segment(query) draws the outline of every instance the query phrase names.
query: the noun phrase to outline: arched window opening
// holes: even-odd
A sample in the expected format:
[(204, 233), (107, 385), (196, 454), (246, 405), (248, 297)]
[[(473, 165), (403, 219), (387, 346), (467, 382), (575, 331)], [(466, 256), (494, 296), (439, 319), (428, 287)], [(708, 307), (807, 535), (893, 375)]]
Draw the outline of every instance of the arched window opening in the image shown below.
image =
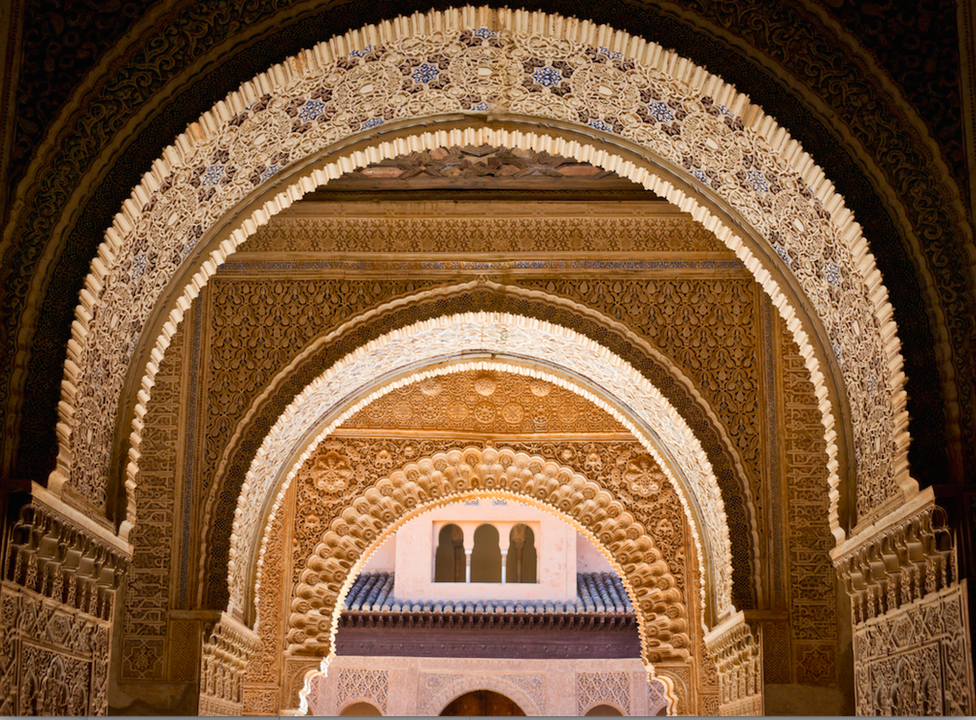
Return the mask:
[(474, 535), (474, 545), (471, 556), (471, 582), (478, 582), (501, 583), (501, 554), (499, 542), (499, 533), (495, 527), (487, 523), (479, 526)]
[(506, 696), (499, 693), (487, 690), (478, 690), (463, 694), (451, 702), (441, 711), (440, 716), (525, 716), (525, 712), (516, 703)]
[(513, 527), (510, 533), (510, 542), (506, 566), (506, 581), (512, 583), (537, 583), (537, 554), (533, 529), (523, 523), (519, 523)]
[(456, 524), (448, 524), (443, 527), (439, 533), (437, 550), (435, 556), (435, 582), (465, 582), (465, 557), (463, 545), (463, 532)]
[(584, 716), (621, 716), (624, 714), (613, 706), (606, 704), (600, 704), (593, 707), (586, 712)]
[(340, 716), (382, 716), (382, 712), (375, 706), (371, 703), (364, 701), (352, 703), (341, 711)]

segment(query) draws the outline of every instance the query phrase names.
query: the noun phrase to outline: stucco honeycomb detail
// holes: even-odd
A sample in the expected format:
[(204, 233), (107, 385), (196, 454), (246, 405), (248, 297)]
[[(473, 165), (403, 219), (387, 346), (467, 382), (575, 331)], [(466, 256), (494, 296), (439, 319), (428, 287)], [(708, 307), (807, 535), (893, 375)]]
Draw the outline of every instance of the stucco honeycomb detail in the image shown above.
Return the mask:
[(290, 653), (301, 652), (325, 657), (329, 652), (346, 593), (365, 559), (365, 553), (423, 509), (480, 494), (497, 494), (529, 502), (572, 519), (608, 553), (623, 574), (641, 625), (642, 651), (646, 661), (655, 662), (668, 658), (687, 659), (690, 649), (687, 607), (664, 558), (640, 523), (608, 491), (564, 466), (506, 448), (469, 447), (424, 458), (393, 472), (346, 506), (333, 518), (301, 574), (292, 603), (286, 637)]

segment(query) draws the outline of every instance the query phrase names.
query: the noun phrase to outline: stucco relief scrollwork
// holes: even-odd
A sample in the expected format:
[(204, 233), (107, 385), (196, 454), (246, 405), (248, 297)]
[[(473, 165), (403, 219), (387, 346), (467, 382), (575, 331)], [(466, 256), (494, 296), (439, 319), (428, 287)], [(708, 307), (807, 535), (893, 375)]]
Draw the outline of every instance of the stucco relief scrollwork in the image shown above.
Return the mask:
[(557, 463), (505, 449), (467, 447), (442, 453), (410, 463), (386, 477), (336, 512), (314, 553), (307, 560), (295, 590), (286, 637), (290, 654), (328, 655), (344, 598), (365, 558), (365, 552), (422, 509), (459, 500), (472, 495), (496, 493), (536, 505), (571, 519), (581, 531), (590, 534), (622, 571), (641, 625), (642, 654), (650, 663), (666, 659), (686, 659), (691, 650), (687, 611), (683, 596), (656, 545), (633, 516), (600, 485)]
[(972, 676), (972, 660), (969, 638), (966, 581), (907, 604), (898, 610), (857, 624), (854, 630), (855, 676), (855, 697), (857, 714), (865, 716), (884, 714), (907, 716), (930, 715), (972, 715), (976, 706)]
[[(731, 551), (723, 501), (710, 464), (692, 431), (665, 398), (626, 362), (577, 333), (539, 320), (499, 313), (473, 313), (421, 322), (377, 339), (331, 367), (303, 391), (283, 413), (263, 441), (249, 469), (236, 512), (230, 558), (230, 600), (237, 607), (244, 607), (249, 563), (261, 564), (251, 549), (260, 547), (264, 521), (261, 516), (265, 498), (277, 494), (271, 513), (276, 512), (285, 489), (318, 443), (340, 424), (377, 398), (397, 387), (440, 374), (465, 369), (462, 365), (425, 371), (371, 390), (370, 379), (394, 372), (409, 360), (414, 366), (469, 349), (538, 359), (542, 364), (559, 357), (561, 367), (593, 382), (603, 396), (614, 396), (655, 434), (655, 441), (603, 399), (564, 378), (510, 363), (479, 361), (473, 364), (488, 370), (493, 362), (502, 370), (544, 379), (571, 390), (610, 414), (638, 439), (664, 472), (685, 508), (701, 567), (708, 568), (702, 601), (707, 583), (716, 615), (721, 616), (731, 608)], [(358, 388), (362, 399), (341, 413), (337, 401), (347, 402), (351, 388)], [(322, 417), (332, 418), (309, 444), (306, 437), (323, 424)], [(675, 468), (671, 471), (656, 443), (667, 449)]]
[[(69, 482), (95, 505), (103, 504), (112, 432), (130, 353), (164, 287), (217, 219), (248, 194), (298, 160), (309, 157), (345, 137), (394, 120), (413, 120), (441, 112), (496, 111), (562, 120), (591, 134), (595, 131), (631, 141), (659, 157), (692, 187), (703, 184), (735, 210), (780, 257), (785, 269), (799, 284), (827, 331), (848, 391), (858, 455), (858, 510), (866, 514), (898, 490), (915, 491), (907, 472), (902, 362), (887, 296), (859, 228), (837, 194), (797, 143), (732, 88), (658, 46), (579, 22), (516, 11), (467, 8), (442, 14), (421, 15), (336, 38), (309, 51), (229, 96), (172, 146), (145, 177), (106, 236), (81, 295), (65, 367), (58, 465), (50, 486)], [(820, 392), (825, 381), (805, 331), (774, 280), (737, 236), (677, 187), (614, 155), (580, 143), (483, 128), (422, 135), (420, 146), (483, 143), (533, 146), (572, 156), (634, 179), (693, 212), (733, 249), (756, 275), (788, 321)], [(175, 306), (160, 337), (152, 340), (135, 416), (142, 417), (159, 361), (190, 298), (238, 244), (268, 217), (341, 170), (409, 150), (410, 143), (394, 140), (288, 185), (212, 252)], [(464, 74), (446, 59), (473, 58), (498, 45), (503, 53), (491, 68), (522, 66), (499, 90), (464, 84)], [(821, 407), (830, 466), (833, 527), (838, 535), (835, 412), (825, 398)], [(343, 95), (359, 77), (379, 75), (389, 92), (343, 102)], [(128, 474), (131, 483), (138, 469), (139, 426), (134, 427)], [(610, 103), (597, 87), (616, 86)], [(476, 34), (471, 31), (487, 22), (500, 28)], [(868, 377), (872, 393), (858, 390)]]

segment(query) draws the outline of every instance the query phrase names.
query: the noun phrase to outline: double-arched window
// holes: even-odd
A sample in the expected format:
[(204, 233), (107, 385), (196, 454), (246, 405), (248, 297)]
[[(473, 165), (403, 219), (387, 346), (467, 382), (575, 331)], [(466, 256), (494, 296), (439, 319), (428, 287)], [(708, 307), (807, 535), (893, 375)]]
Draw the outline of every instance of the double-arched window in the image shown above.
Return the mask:
[(531, 583), (536, 583), (538, 558), (535, 543), (535, 535), (531, 527), (523, 523), (516, 524), (509, 530), (507, 547), (502, 550), (499, 531), (492, 523), (482, 523), (474, 531), (470, 551), (465, 547), (463, 530), (456, 524), (450, 523), (440, 529), (435, 557), (434, 582)]

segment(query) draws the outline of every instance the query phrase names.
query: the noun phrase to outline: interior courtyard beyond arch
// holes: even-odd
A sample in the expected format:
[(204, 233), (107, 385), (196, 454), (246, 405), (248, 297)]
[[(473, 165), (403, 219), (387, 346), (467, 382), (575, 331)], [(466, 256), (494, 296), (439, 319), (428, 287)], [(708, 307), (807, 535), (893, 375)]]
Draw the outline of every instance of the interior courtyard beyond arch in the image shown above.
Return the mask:
[(968, 2), (931, 0), (911, 13), (885, 6), (883, 23), (855, 3), (705, 2), (681, 9), (653, 0), (627, 6), (537, 2), (518, 8), (385, 1), (359, 10), (307, 0), (228, 7), (217, 0), (123, 0), (118, 7), (16, 0), (0, 9), (6, 118), (1, 124), (0, 439), (0, 713), (22, 715), (546, 714), (591, 715), (974, 714), (971, 577), (976, 499), (974, 148), (976, 14)]

